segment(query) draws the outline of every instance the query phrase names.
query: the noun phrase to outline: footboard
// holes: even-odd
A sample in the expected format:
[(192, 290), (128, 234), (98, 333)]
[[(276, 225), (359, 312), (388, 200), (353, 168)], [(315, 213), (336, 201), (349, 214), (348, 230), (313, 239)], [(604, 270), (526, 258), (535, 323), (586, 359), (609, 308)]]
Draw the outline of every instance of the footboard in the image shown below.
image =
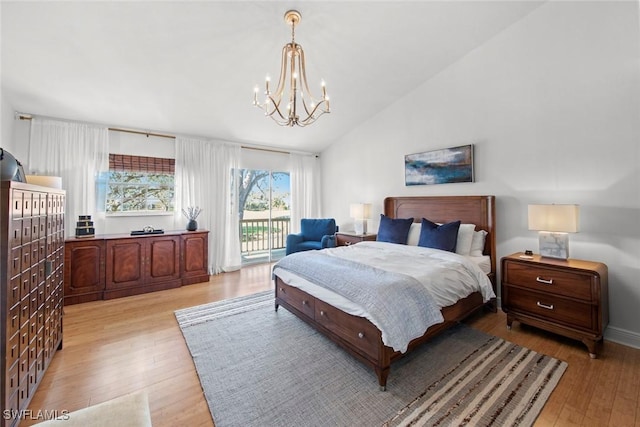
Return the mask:
[[(365, 364), (373, 368), (377, 376), (380, 389), (384, 391), (392, 362), (403, 354), (383, 344), (380, 330), (366, 318), (350, 315), (322, 301), (295, 287), (287, 285), (280, 277), (276, 276), (275, 281), (275, 310), (281, 305), (316, 329)], [(443, 309), (444, 322), (430, 327), (423, 336), (413, 340), (409, 345), (409, 351), (451, 326), (477, 309), (483, 306), (482, 298), (479, 293), (475, 293), (452, 306)]]
[(381, 390), (385, 388), (391, 361), (390, 355), (394, 351), (382, 343), (381, 332), (370, 322), (366, 318), (350, 315), (316, 298), (297, 288), (286, 284), (276, 275), (275, 300), (275, 310), (281, 305), (316, 329), (365, 364), (370, 366), (375, 370)]

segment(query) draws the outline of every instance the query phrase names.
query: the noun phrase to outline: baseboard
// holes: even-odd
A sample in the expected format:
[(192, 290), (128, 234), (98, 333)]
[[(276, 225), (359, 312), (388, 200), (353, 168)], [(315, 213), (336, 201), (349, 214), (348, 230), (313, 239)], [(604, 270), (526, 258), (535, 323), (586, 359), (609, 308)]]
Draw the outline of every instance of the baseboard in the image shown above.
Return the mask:
[(640, 334), (636, 332), (630, 331), (620, 328), (610, 326), (605, 329), (604, 336), (604, 340), (610, 341), (628, 346), (635, 348), (640, 349)]

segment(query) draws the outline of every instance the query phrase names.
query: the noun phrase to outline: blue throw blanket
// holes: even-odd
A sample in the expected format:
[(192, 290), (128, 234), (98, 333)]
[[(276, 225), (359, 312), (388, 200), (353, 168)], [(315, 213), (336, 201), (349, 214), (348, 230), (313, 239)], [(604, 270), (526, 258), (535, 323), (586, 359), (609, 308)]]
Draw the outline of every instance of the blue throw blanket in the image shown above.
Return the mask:
[(441, 313), (431, 296), (420, 283), (413, 277), (380, 269), (356, 262), (326, 255), (319, 251), (306, 251), (289, 255), (280, 260), (274, 267), (290, 271), (314, 284), (330, 290), (361, 306), (370, 316), (369, 320), (381, 330), (383, 343), (397, 351), (405, 352), (410, 341), (423, 335), (428, 327), (444, 321)]

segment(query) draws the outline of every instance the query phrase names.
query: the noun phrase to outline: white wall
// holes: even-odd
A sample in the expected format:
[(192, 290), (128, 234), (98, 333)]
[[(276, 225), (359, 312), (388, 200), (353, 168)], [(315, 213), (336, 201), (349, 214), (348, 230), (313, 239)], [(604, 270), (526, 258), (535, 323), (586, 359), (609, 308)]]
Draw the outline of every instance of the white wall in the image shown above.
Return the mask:
[(7, 102), (5, 97), (0, 97), (0, 136), (1, 138), (0, 143), (0, 147), (12, 153), (13, 156), (13, 145), (14, 147), (13, 138), (13, 115), (14, 113), (11, 106)]
[[(350, 227), (349, 204), (356, 201), (372, 202), (375, 216), (382, 212), (382, 202), (385, 196), (496, 194), (498, 257), (526, 249), (537, 250), (537, 234), (527, 229), (526, 209), (529, 203), (576, 203), (581, 205), (581, 231), (571, 236), (571, 257), (605, 262), (609, 268), (610, 325), (606, 332), (607, 338), (640, 347), (640, 324), (636, 313), (640, 304), (640, 43), (637, 2), (548, 2), (339, 140), (322, 153), (324, 215), (335, 216), (342, 228)], [(470, 143), (475, 144), (475, 183), (405, 187), (403, 155)], [(377, 220), (369, 228), (377, 230)]]

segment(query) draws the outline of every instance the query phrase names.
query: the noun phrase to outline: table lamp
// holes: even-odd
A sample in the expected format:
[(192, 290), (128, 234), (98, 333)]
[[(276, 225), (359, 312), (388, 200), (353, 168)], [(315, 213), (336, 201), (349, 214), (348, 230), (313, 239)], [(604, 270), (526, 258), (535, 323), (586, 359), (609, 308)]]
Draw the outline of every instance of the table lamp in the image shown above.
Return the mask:
[(539, 230), (539, 252), (541, 256), (560, 259), (569, 259), (569, 241), (568, 232), (579, 232), (579, 206), (571, 204), (542, 204), (540, 205), (528, 205), (528, 230)]
[(354, 203), (350, 205), (350, 217), (354, 219), (354, 226), (356, 234), (367, 234), (367, 221), (370, 217), (371, 208), (371, 204), (365, 203)]

